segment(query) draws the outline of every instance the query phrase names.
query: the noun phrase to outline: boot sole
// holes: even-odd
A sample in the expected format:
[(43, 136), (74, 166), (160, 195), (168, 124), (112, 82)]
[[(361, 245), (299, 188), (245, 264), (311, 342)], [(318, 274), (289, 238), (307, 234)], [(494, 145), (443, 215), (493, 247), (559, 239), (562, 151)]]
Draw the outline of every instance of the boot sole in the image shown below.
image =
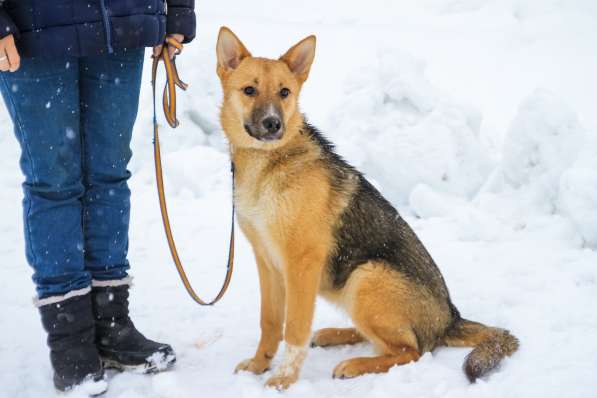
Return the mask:
[(154, 374), (169, 370), (173, 368), (177, 358), (174, 358), (164, 361), (161, 365), (155, 364), (146, 363), (138, 365), (130, 365), (124, 364), (115, 360), (106, 358), (102, 358), (102, 361), (104, 369), (114, 369), (121, 372), (130, 372), (142, 374)]

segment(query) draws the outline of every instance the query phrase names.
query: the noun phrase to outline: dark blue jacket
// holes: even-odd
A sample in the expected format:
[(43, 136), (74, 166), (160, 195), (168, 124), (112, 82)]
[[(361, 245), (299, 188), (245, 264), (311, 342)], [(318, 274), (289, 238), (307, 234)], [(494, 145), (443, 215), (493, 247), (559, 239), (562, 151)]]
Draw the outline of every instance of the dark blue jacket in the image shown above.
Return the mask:
[(194, 0), (0, 0), (0, 38), (12, 33), (16, 40), (17, 47), (22, 57), (51, 56), (69, 55), (74, 56), (85, 56), (109, 53), (116, 49), (148, 47), (161, 43), (167, 33), (182, 33), (185, 37), (185, 42), (191, 41), (195, 35), (196, 23), (194, 9)]

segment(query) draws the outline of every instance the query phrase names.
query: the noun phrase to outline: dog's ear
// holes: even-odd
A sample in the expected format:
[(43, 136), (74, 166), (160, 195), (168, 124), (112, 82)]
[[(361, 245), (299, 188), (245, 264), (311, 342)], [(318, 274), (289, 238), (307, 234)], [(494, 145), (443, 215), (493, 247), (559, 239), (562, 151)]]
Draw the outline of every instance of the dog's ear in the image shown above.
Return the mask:
[(227, 73), (237, 68), (240, 63), (243, 59), (251, 56), (250, 53), (234, 33), (228, 27), (221, 27), (220, 29), (216, 48), (218, 64), (218, 74), (222, 77)]
[(316, 43), (316, 36), (311, 35), (298, 43), (288, 50), (280, 59), (282, 61), (286, 63), (290, 69), (302, 83), (307, 79), (315, 55)]

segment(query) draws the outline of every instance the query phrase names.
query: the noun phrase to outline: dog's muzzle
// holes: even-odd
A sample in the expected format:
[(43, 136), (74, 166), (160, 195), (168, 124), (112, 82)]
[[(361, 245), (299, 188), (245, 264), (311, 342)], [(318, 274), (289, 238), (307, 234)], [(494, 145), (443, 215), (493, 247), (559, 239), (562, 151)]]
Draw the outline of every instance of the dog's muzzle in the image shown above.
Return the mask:
[(267, 111), (257, 110), (253, 115), (251, 123), (245, 123), (244, 128), (249, 135), (261, 141), (274, 141), (282, 138), (284, 131), (284, 124), (278, 112), (274, 107), (270, 106)]

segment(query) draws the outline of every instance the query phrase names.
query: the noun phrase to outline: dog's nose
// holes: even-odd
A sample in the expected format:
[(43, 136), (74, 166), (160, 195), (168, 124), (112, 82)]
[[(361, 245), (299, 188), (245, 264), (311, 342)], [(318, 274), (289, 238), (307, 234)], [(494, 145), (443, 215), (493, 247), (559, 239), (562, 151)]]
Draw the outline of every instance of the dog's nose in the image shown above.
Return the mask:
[(269, 134), (273, 134), (278, 132), (280, 130), (281, 126), (281, 122), (279, 118), (274, 116), (270, 116), (263, 119), (262, 124)]

